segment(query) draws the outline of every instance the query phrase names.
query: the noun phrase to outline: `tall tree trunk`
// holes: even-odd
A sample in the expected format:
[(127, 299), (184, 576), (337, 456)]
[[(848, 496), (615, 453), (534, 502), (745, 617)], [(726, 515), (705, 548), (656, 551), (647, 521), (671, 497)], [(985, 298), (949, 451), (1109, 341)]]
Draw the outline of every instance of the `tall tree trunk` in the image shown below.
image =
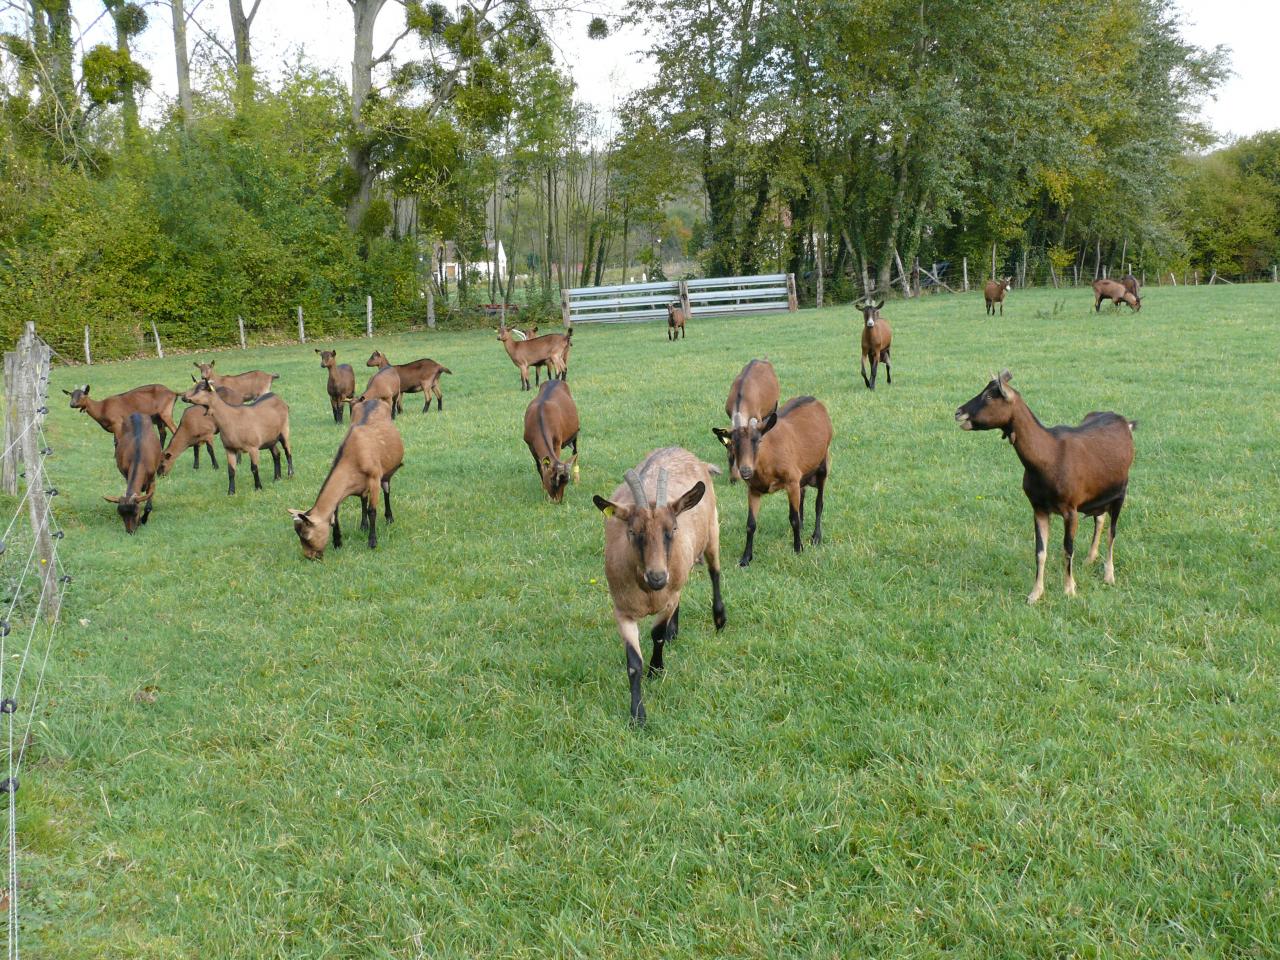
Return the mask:
[[(126, 63), (132, 63), (130, 44), (130, 28), (137, 29), (132, 21), (133, 11), (130, 4), (121, 0), (115, 0), (107, 5), (115, 27), (116, 39), (116, 49)], [(123, 126), (126, 142), (134, 140), (139, 132), (138, 108), (134, 81), (131, 73), (126, 72), (121, 83), (121, 103)]]
[(234, 41), (237, 77), (236, 81), (237, 99), (237, 109), (242, 112), (254, 98), (255, 84), (250, 41), (251, 26), (262, 0), (255, 0), (248, 14), (244, 12), (243, 0), (229, 0), (230, 15)]
[(347, 149), (348, 165), (354, 185), (354, 191), (348, 202), (346, 216), (348, 227), (353, 231), (360, 231), (371, 204), (374, 175), (370, 157), (369, 128), (363, 115), (364, 108), (372, 89), (372, 70), (374, 65), (373, 42), (374, 27), (385, 0), (348, 0), (354, 19), (354, 39), (352, 65), (351, 106), (351, 120), (352, 130)]
[(897, 245), (897, 239), (905, 197), (909, 163), (908, 158), (909, 136), (900, 151), (895, 151), (898, 165), (895, 189), (888, 213), (889, 218), (883, 245), (877, 281), (878, 291), (886, 292), (891, 288), (893, 262)]
[(769, 193), (769, 174), (763, 170), (757, 177), (754, 201), (743, 231), (740, 247), (744, 252), (741, 262), (741, 270), (744, 275), (753, 275), (758, 272), (761, 242), (759, 236)]
[(186, 33), (186, 17), (183, 0), (170, 0), (173, 26), (175, 58), (179, 105), (181, 113), (181, 121), (185, 129), (190, 129), (193, 115), (193, 99), (191, 90), (189, 60)]

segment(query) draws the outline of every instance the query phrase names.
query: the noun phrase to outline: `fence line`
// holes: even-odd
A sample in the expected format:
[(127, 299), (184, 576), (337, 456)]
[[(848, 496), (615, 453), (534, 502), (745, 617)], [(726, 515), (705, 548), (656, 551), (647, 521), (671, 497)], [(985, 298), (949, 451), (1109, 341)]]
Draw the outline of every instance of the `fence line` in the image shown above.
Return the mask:
[[(0, 625), (0, 716), (6, 720), (7, 774), (0, 783), (0, 794), (7, 794), (7, 855), (4, 888), (0, 894), (7, 907), (5, 930), (7, 957), (19, 960), (22, 918), (17, 825), (21, 767), (27, 751), (61, 617), (62, 604), (71, 580), (58, 552), (65, 533), (55, 521), (53, 505), (58, 492), (49, 482), (45, 461), (53, 452), (43, 432), (43, 421), (48, 412), (47, 395), (52, 349), (35, 334), (34, 324), (28, 323), (15, 349), (5, 355), (4, 404), (5, 437), (9, 438), (3, 459), (7, 467), (12, 465), (15, 484), (19, 476), (25, 480), (25, 490), (16, 503), (0, 544), (0, 563), (16, 562), (21, 553), (11, 551), (11, 539), (25, 514), (29, 521), (30, 547), (20, 573), (12, 581), (12, 597)], [(7, 640), (16, 625), (15, 617), (30, 618), (26, 640), (15, 654)], [(28, 664), (34, 653), (39, 659), (39, 670), (31, 696), (24, 697), (24, 677), (31, 686)], [(36, 578), (29, 593), (35, 597), (33, 610), (24, 609), (31, 603), (26, 586), (32, 576)], [(40, 656), (39, 638), (43, 638), (45, 648)]]

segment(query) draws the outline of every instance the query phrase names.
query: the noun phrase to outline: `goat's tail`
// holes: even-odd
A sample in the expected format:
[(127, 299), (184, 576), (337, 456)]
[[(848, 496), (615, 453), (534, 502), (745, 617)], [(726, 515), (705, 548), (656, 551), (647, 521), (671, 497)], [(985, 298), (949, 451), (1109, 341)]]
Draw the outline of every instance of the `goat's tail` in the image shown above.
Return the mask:
[(441, 373), (452, 375), (452, 372), (449, 368), (441, 366)]
[(1127, 424), (1129, 429), (1131, 433), (1135, 431), (1139, 425), (1139, 421), (1135, 420), (1127, 420)]
[(282, 376), (279, 374), (271, 374), (271, 381), (274, 382), (274, 380), (278, 379)]

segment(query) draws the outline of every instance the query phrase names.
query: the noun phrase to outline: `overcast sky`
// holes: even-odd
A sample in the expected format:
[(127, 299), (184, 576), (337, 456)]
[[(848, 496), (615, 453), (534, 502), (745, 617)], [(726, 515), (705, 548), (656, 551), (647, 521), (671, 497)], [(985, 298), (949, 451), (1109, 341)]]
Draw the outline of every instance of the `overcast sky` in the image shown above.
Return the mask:
[[(1265, 129), (1280, 129), (1280, 49), (1280, 3), (1275, 0), (1179, 0), (1187, 24), (1186, 38), (1203, 48), (1225, 43), (1230, 48), (1234, 75), (1220, 90), (1216, 99), (1204, 104), (1204, 116), (1219, 135), (1246, 135)], [(272, 78), (283, 64), (303, 51), (315, 63), (337, 70), (345, 80), (349, 77), (351, 13), (345, 0), (263, 0), (252, 35), (255, 63)], [(570, 15), (554, 25), (552, 35), (562, 60), (577, 81), (579, 96), (606, 112), (647, 81), (652, 70), (640, 53), (648, 39), (638, 31), (620, 32), (601, 42), (586, 39), (587, 15)], [(167, 4), (148, 4), (152, 24), (140, 43), (139, 57), (151, 72), (156, 95), (173, 96), (173, 53)], [(195, 9), (196, 19), (230, 46), (230, 28), (226, 0), (187, 0), (188, 10)], [(379, 19), (375, 53), (380, 53), (403, 27), (403, 11), (397, 3), (389, 1)], [(74, 9), (83, 26), (95, 21), (102, 9), (101, 0), (74, 0)], [(111, 25), (105, 19), (99, 20), (88, 42), (112, 41)], [(599, 9), (616, 11), (625, 6), (621, 0), (595, 0)], [(203, 39), (197, 30), (189, 30), (189, 43)]]

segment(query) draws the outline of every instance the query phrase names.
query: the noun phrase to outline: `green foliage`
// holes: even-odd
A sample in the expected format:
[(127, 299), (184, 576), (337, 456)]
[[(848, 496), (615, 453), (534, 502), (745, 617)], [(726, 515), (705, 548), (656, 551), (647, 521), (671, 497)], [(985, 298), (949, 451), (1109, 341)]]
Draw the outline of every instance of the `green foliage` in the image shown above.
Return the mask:
[(1182, 167), (1182, 178), (1174, 213), (1186, 238), (1191, 265), (1207, 272), (1214, 270), (1228, 276), (1253, 276), (1268, 272), (1280, 257), (1280, 132), (1272, 131), (1241, 141), (1206, 156), (1187, 158)]
[(133, 59), (129, 54), (103, 44), (97, 44), (86, 53), (83, 62), (83, 76), (87, 94), (92, 103), (99, 106), (120, 103), (124, 96), (124, 90), (128, 84), (146, 85), (150, 83), (150, 73)]

